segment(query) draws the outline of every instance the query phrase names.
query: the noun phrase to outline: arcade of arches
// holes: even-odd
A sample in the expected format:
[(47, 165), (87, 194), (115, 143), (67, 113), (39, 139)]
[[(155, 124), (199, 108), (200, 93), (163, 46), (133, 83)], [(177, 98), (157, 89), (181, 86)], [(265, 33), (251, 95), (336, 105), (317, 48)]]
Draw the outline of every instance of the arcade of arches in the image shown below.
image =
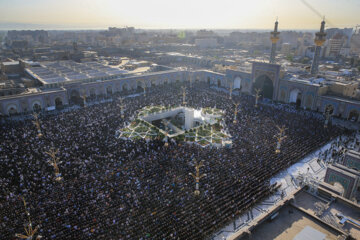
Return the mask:
[(255, 89), (261, 89), (261, 94), (264, 98), (271, 99), (273, 98), (273, 91), (274, 89), (273, 84), (270, 78), (266, 75), (262, 75), (258, 77), (257, 77), (254, 83), (253, 89), (255, 92)]

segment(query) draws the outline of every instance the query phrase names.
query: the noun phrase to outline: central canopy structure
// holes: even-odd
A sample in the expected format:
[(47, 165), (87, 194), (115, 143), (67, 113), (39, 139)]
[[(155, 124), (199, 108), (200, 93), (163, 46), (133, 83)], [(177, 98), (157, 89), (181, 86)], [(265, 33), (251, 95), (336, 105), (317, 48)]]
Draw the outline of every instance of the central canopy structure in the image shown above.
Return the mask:
[(143, 138), (144, 139), (149, 139), (162, 138), (167, 140), (167, 138), (173, 138), (178, 141), (183, 141), (198, 144), (202, 146), (215, 145), (231, 145), (230, 135), (225, 132), (224, 124), (222, 122), (223, 111), (213, 108), (203, 108), (199, 110), (188, 107), (181, 106), (177, 107), (153, 106), (148, 106), (139, 110), (138, 114), (134, 121), (130, 123), (127, 127), (117, 131), (116, 136), (119, 138), (134, 140)]
[(145, 116), (139, 116), (140, 119), (145, 121), (159, 128), (162, 133), (167, 133), (169, 137), (174, 137), (180, 134), (184, 134), (186, 131), (199, 126), (208, 124), (212, 125), (216, 123), (218, 119), (222, 116), (220, 111), (212, 114), (207, 114), (202, 110), (197, 110), (192, 108), (184, 107), (177, 107), (172, 109), (164, 110), (158, 112), (146, 114)]

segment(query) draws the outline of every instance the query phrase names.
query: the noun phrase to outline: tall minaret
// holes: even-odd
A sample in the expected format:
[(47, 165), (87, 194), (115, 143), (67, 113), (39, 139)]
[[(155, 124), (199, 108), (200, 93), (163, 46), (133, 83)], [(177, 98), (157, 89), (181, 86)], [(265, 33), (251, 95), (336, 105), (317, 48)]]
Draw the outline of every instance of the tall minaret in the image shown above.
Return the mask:
[(278, 20), (276, 20), (275, 24), (274, 31), (270, 33), (270, 38), (272, 42), (272, 46), (271, 50), (270, 61), (268, 62), (272, 63), (275, 63), (276, 50), (276, 46), (279, 39), (280, 32), (278, 32)]
[(321, 23), (321, 25), (320, 32), (317, 32), (315, 35), (315, 39), (314, 41), (316, 46), (315, 51), (315, 52), (311, 67), (311, 74), (315, 75), (316, 74), (318, 73), (319, 58), (320, 58), (321, 47), (325, 41), (326, 39), (325, 26), (325, 22), (324, 19)]

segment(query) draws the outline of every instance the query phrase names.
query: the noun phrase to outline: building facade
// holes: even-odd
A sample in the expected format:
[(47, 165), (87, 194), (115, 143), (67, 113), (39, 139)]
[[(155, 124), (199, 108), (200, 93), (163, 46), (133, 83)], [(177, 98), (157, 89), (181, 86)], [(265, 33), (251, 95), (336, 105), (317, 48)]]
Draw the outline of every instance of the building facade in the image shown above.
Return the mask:
[[(262, 97), (275, 101), (289, 104), (293, 104), (300, 108), (321, 112), (331, 109), (331, 115), (355, 121), (359, 121), (360, 109), (360, 101), (355, 98), (351, 99), (331, 94), (338, 90), (339, 93), (353, 91), (350, 89), (337, 90), (336, 86), (328, 86), (317, 82), (317, 79), (301, 79), (281, 77), (281, 65), (259, 62), (252, 62), (252, 72), (245, 72), (233, 70), (227, 70), (225, 74), (204, 70), (195, 71), (179, 70), (164, 71), (132, 76), (120, 76), (96, 79), (92, 78), (85, 78), (78, 81), (63, 82), (63, 83), (54, 87), (45, 87), (36, 91), (14, 95), (0, 97), (0, 114), (5, 115), (19, 113), (30, 112), (40, 107), (42, 109), (52, 109), (61, 106), (66, 106), (74, 99), (84, 97), (106, 96), (108, 97), (117, 92), (123, 92), (139, 88), (148, 89), (161, 85), (190, 81), (194, 83), (199, 82), (205, 82), (212, 86), (228, 89), (231, 87), (236, 90), (253, 95), (256, 89), (260, 89)], [(354, 85), (352, 89), (356, 89), (358, 85)]]

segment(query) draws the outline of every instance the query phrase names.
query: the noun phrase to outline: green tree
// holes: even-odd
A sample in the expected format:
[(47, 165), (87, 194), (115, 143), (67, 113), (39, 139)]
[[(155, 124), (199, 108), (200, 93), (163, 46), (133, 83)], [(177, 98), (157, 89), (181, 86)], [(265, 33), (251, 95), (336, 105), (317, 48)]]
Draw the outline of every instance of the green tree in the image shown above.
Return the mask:
[(286, 59), (291, 62), (293, 62), (293, 55), (289, 54), (290, 55), (287, 55)]

